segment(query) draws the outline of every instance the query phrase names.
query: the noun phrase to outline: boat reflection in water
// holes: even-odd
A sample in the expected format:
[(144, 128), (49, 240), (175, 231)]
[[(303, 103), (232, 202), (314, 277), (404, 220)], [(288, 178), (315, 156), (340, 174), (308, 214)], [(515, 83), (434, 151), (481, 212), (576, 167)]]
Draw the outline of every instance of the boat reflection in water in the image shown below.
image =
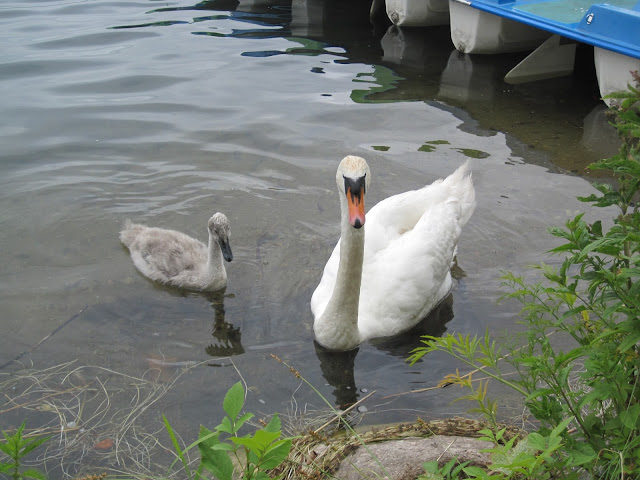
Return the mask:
[(439, 91), (437, 95), (438, 99), (449, 101), (457, 105), (464, 105), (471, 101), (478, 103), (482, 102), (492, 104), (496, 99), (496, 94), (499, 90), (498, 86), (503, 84), (504, 67), (498, 64), (494, 58), (478, 56), (473, 56), (453, 50), (450, 54), (448, 62), (441, 75)]

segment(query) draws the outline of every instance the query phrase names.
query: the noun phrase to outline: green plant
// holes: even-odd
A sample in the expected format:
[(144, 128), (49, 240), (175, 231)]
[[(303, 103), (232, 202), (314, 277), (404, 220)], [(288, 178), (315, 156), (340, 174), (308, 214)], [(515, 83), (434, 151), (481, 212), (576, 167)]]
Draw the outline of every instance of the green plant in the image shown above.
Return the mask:
[(470, 462), (459, 463), (455, 457), (441, 467), (439, 466), (439, 462), (435, 460), (423, 463), (423, 467), (425, 470), (425, 474), (419, 476), (417, 480), (454, 480), (458, 479), (464, 469)]
[[(463, 478), (490, 480), (533, 479), (540, 480), (554, 478), (562, 478), (566, 480), (571, 480), (578, 477), (575, 473), (568, 475), (562, 471), (563, 460), (558, 460), (553, 453), (564, 446), (561, 434), (566, 428), (571, 419), (567, 419), (550, 432), (547, 436), (534, 432), (516, 443), (517, 435), (505, 440), (506, 427), (499, 430), (487, 429), (478, 431), (484, 435), (480, 440), (491, 441), (496, 446), (481, 451), (491, 453), (491, 462), (486, 469), (468, 464), (471, 462), (459, 464), (455, 458), (440, 467), (437, 460), (424, 463), (425, 473), (417, 480), (455, 480)], [(556, 475), (562, 473), (561, 477)]]
[[(238, 436), (239, 429), (249, 420), (255, 416), (251, 413), (241, 414), (245, 398), (243, 385), (239, 382), (229, 389), (223, 401), (223, 408), (227, 415), (212, 431), (201, 425), (198, 440), (186, 449), (182, 450), (167, 419), (163, 416), (164, 422), (173, 444), (189, 478), (207, 478), (205, 471), (210, 473), (219, 480), (231, 480), (234, 476), (237, 466), (239, 469), (239, 477), (245, 480), (270, 478), (266, 472), (280, 465), (288, 456), (291, 446), (292, 438), (281, 438), (281, 424), (277, 413), (263, 428), (256, 431), (251, 435)], [(201, 459), (197, 470), (192, 474), (185, 456), (186, 451), (194, 447), (198, 447)]]
[[(496, 478), (503, 479), (521, 478), (536, 479), (562, 478), (568, 480), (578, 476), (563, 471), (564, 460), (553, 454), (564, 446), (562, 435), (571, 421), (569, 417), (545, 436), (534, 431), (514, 445), (517, 437), (513, 437), (508, 441), (502, 444), (502, 438), (505, 428), (495, 433), (491, 430), (484, 430), (480, 432), (487, 435), (481, 439), (493, 441), (496, 447), (484, 451), (490, 452), (492, 462), (489, 466), (490, 471), (496, 472)], [(485, 471), (474, 467), (467, 468), (464, 472), (472, 478), (490, 478)], [(557, 476), (560, 471), (563, 475)]]
[[(483, 415), (493, 428), (498, 428), (497, 412), (498, 402), (487, 396), (487, 391), (491, 377), (494, 376), (504, 379), (500, 372), (498, 362), (499, 358), (495, 358), (493, 363), (495, 367), (496, 374), (488, 373), (490, 378), (475, 380), (473, 378), (475, 371), (462, 376), (457, 368), (456, 374), (449, 374), (440, 382), (440, 386), (445, 386), (449, 384), (459, 385), (460, 387), (468, 389), (470, 393), (457, 398), (453, 402), (464, 400), (470, 400), (476, 403), (478, 406), (469, 409), (469, 412), (478, 413)], [(495, 345), (483, 349), (484, 345), (477, 337), (472, 339), (469, 336), (463, 337), (460, 334), (457, 338), (452, 335), (444, 337), (447, 343), (447, 351), (461, 360), (461, 355), (466, 355), (462, 352), (471, 352), (471, 358), (475, 358), (475, 353), (479, 347), (488, 353), (497, 352)], [(418, 349), (409, 359), (415, 361), (423, 355), (422, 349)], [(473, 364), (473, 361), (467, 361), (468, 364)], [(489, 340), (488, 334), (485, 340)], [(513, 384), (512, 388), (517, 388)]]
[(40, 480), (47, 478), (39, 471), (32, 468), (21, 470), (21, 462), (24, 457), (39, 446), (48, 440), (49, 436), (41, 436), (36, 438), (28, 439), (23, 438), (23, 432), (27, 422), (23, 422), (12, 436), (2, 430), (2, 434), (7, 442), (0, 442), (0, 450), (11, 460), (8, 462), (0, 462), (0, 473), (7, 473), (15, 480), (27, 478), (34, 478)]
[[(549, 228), (549, 233), (564, 241), (550, 252), (565, 256), (557, 267), (541, 264), (536, 266), (545, 280), (532, 284), (511, 273), (503, 273), (503, 285), (512, 291), (503, 297), (522, 302), (521, 319), (526, 328), (522, 347), (499, 344), (487, 334), (482, 337), (461, 336), (424, 337), (425, 346), (414, 350), (409, 360), (414, 362), (430, 351), (446, 351), (461, 361), (522, 394), (529, 410), (540, 423), (538, 431), (528, 435), (538, 451), (550, 451), (543, 464), (535, 464), (537, 471), (535, 478), (547, 478), (551, 470), (560, 470), (563, 478), (583, 468), (595, 478), (627, 479), (640, 478), (640, 280), (640, 213), (636, 201), (640, 193), (640, 117), (636, 109), (640, 100), (640, 90), (629, 85), (629, 91), (611, 95), (623, 101), (612, 109), (615, 119), (613, 123), (623, 141), (618, 155), (592, 164), (588, 168), (612, 172), (618, 182), (616, 187), (606, 183), (593, 183), (599, 193), (578, 198), (597, 207), (615, 207), (619, 210), (608, 230), (600, 219), (590, 224), (584, 221), (584, 213), (567, 221), (564, 228)], [(486, 383), (474, 389), (470, 376), (449, 376), (449, 381), (471, 389), (473, 394), (466, 396), (479, 402), (479, 410), (495, 423), (494, 405), (486, 399)], [(517, 375), (512, 380), (504, 374), (504, 363), (510, 364)], [(540, 439), (549, 440), (544, 450)], [(640, 77), (635, 73), (634, 80), (640, 84)], [(513, 445), (503, 446), (509, 451)]]

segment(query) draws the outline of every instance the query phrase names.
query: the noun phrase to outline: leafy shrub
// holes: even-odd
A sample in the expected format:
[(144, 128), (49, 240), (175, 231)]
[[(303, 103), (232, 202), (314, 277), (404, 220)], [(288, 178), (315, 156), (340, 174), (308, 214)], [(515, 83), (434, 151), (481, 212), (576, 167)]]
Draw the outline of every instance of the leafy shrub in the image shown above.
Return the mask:
[[(245, 394), (243, 386), (239, 381), (229, 389), (223, 401), (223, 409), (227, 414), (213, 431), (201, 426), (198, 440), (186, 449), (182, 450), (167, 419), (163, 416), (165, 424), (177, 453), (189, 478), (209, 478), (204, 472), (209, 472), (219, 480), (231, 480), (238, 477), (234, 474), (237, 467), (240, 471), (239, 476), (244, 480), (258, 480), (270, 478), (267, 471), (279, 466), (287, 457), (291, 448), (291, 438), (281, 438), (281, 424), (277, 413), (265, 427), (256, 431), (251, 435), (238, 436), (239, 429), (249, 420), (255, 416), (251, 413), (241, 414), (244, 404)], [(192, 474), (184, 454), (191, 448), (197, 445), (201, 458), (198, 469)]]
[(44, 480), (46, 477), (39, 471), (33, 468), (25, 469), (21, 468), (22, 459), (28, 454), (49, 439), (49, 436), (41, 436), (36, 438), (28, 439), (23, 438), (23, 432), (27, 422), (23, 422), (13, 435), (10, 435), (3, 430), (2, 433), (6, 442), (0, 442), (0, 451), (10, 458), (10, 462), (0, 462), (0, 473), (7, 473), (15, 480), (21, 480), (25, 478), (33, 478), (39, 480)]
[[(565, 256), (558, 268), (543, 264), (536, 266), (545, 280), (532, 284), (511, 273), (503, 274), (504, 285), (512, 291), (504, 296), (522, 302), (521, 319), (526, 328), (524, 346), (517, 348), (499, 344), (488, 335), (477, 337), (448, 335), (442, 338), (424, 337), (425, 346), (415, 350), (409, 360), (414, 362), (430, 351), (445, 351), (462, 361), (521, 393), (530, 412), (541, 423), (538, 431), (530, 434), (538, 452), (548, 451), (549, 444), (540, 443), (541, 439), (554, 440), (553, 448), (543, 463), (531, 464), (537, 471), (516, 472), (528, 478), (550, 478), (551, 471), (560, 478), (571, 478), (584, 469), (594, 478), (627, 479), (640, 478), (640, 215), (636, 202), (640, 194), (640, 117), (637, 110), (640, 100), (640, 90), (629, 85), (628, 92), (619, 92), (609, 97), (622, 100), (612, 108), (615, 126), (623, 142), (618, 154), (590, 165), (591, 169), (608, 171), (616, 177), (617, 186), (597, 182), (593, 185), (600, 193), (578, 198), (597, 207), (617, 207), (618, 212), (608, 230), (600, 220), (587, 224), (581, 214), (566, 222), (565, 228), (548, 228), (549, 233), (563, 241), (552, 253)], [(465, 397), (478, 401), (479, 410), (495, 425), (496, 404), (486, 397), (486, 384), (475, 387), (469, 375), (463, 376), (459, 374), (448, 376), (447, 381), (467, 387), (473, 392)], [(517, 379), (508, 379), (500, 367), (506, 361), (517, 373)], [(488, 477), (470, 467), (463, 470), (480, 478), (511, 478), (507, 477)], [(566, 351), (551, 341), (555, 336), (565, 337)], [(636, 72), (633, 79), (640, 85), (640, 78)], [(514, 466), (513, 459), (502, 466)], [(507, 451), (515, 447), (506, 444)]]

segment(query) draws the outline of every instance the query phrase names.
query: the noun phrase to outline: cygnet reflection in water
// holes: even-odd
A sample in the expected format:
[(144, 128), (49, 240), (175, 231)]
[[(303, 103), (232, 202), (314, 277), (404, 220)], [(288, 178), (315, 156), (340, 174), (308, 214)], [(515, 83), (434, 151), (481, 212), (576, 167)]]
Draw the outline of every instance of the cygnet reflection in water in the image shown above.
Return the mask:
[(235, 327), (230, 323), (225, 320), (224, 295), (225, 289), (207, 294), (207, 299), (211, 301), (211, 305), (214, 311), (214, 321), (212, 329), (212, 336), (216, 339), (205, 348), (206, 353), (213, 357), (219, 357), (243, 354), (245, 351), (241, 343), (241, 334), (240, 327)]

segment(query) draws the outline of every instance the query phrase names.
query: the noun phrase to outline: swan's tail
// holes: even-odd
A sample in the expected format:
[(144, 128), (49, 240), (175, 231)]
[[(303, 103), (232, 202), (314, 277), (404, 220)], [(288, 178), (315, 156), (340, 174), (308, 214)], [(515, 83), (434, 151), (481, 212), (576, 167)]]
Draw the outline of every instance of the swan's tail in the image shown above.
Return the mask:
[(443, 182), (449, 184), (452, 191), (452, 196), (456, 198), (460, 205), (461, 210), (460, 225), (462, 226), (466, 224), (475, 210), (476, 203), (475, 198), (475, 191), (472, 179), (472, 174), (470, 169), (471, 163), (471, 159), (467, 159), (466, 162), (459, 167), (449, 176)]

